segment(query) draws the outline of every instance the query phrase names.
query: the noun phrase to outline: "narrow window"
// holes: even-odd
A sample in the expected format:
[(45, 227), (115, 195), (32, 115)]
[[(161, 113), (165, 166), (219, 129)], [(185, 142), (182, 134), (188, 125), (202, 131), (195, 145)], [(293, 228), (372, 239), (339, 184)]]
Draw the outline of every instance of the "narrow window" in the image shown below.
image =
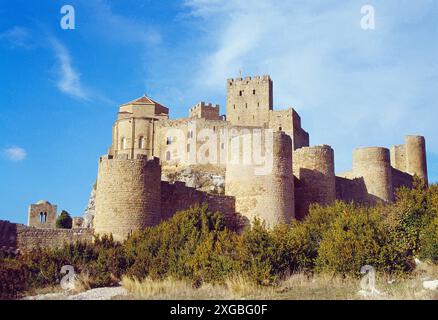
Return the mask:
[(245, 106), (247, 110), (248, 107), (248, 104), (246, 102)]
[(225, 143), (221, 143), (221, 148), (223, 151), (225, 147)]
[(166, 160), (169, 161), (170, 161), (171, 157), (171, 155), (170, 151), (167, 151), (166, 156)]
[(236, 109), (236, 107), (237, 106), (233, 105), (233, 108)]
[(139, 149), (145, 149), (146, 146), (145, 139), (142, 135), (139, 139)]
[(244, 92), (240, 91), (239, 92), (239, 96), (242, 96), (242, 93)]
[(40, 223), (43, 223), (43, 212), (40, 212), (39, 217)]
[(254, 96), (256, 94), (256, 90), (254, 88), (253, 93)]
[(167, 137), (167, 139), (166, 144), (169, 145), (172, 143), (172, 137)]
[(127, 143), (126, 138), (122, 138), (121, 141), (121, 149), (123, 150), (127, 149)]
[(187, 144), (187, 151), (189, 154), (190, 150), (190, 144)]

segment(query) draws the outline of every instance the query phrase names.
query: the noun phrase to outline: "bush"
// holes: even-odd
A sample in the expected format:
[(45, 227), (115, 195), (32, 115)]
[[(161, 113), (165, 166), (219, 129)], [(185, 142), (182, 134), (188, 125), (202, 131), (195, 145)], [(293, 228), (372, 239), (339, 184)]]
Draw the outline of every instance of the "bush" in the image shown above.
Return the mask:
[(13, 299), (17, 298), (21, 292), (25, 291), (26, 287), (26, 280), (22, 269), (19, 262), (15, 260), (11, 259), (0, 259), (0, 300)]
[[(138, 279), (142, 279), (149, 277), (157, 279), (171, 276), (178, 279), (191, 278), (203, 268), (206, 269), (209, 263), (198, 261), (202, 255), (202, 250), (209, 250), (216, 247), (216, 242), (220, 239), (224, 239), (223, 233), (229, 234), (225, 227), (225, 223), (221, 214), (209, 212), (206, 205), (203, 206), (196, 206), (185, 211), (178, 212), (175, 216), (155, 227), (151, 227), (135, 233), (126, 241), (125, 246), (127, 258), (130, 265), (127, 274)], [(213, 274), (212, 279), (217, 278)], [(192, 257), (197, 257), (197, 261)]]
[(435, 263), (438, 263), (438, 216), (429, 224), (422, 233), (420, 237), (421, 248), (420, 253), (420, 259), (426, 259), (430, 260)]
[(420, 236), (422, 231), (429, 225), (436, 215), (436, 208), (433, 207), (433, 196), (430, 189), (424, 183), (421, 179), (414, 177), (414, 188), (410, 189), (403, 187), (398, 190), (396, 194), (396, 203), (387, 207), (386, 222), (389, 231), (397, 244), (397, 249), (405, 255), (416, 255), (420, 249)]
[(371, 265), (379, 271), (393, 273), (397, 273), (410, 271), (413, 265), (412, 261), (413, 259), (412, 255), (399, 255), (397, 249), (396, 243), (391, 234), (389, 234), (381, 214), (379, 207), (373, 208), (356, 207), (349, 205), (334, 220), (330, 228), (326, 229), (323, 235), (318, 251), (318, 256), (316, 260), (316, 270), (326, 272), (337, 273), (343, 275), (360, 275), (360, 270), (362, 266)]
[(257, 219), (251, 227), (238, 234), (227, 229), (222, 214), (208, 211), (207, 205), (198, 206), (179, 212), (170, 219), (156, 226), (137, 231), (123, 244), (117, 243), (110, 237), (96, 238), (93, 244), (83, 242), (68, 244), (58, 249), (38, 249), (16, 257), (0, 256), (0, 298), (4, 299), (19, 296), (23, 291), (42, 287), (58, 285), (63, 276), (60, 272), (63, 265), (73, 265), (77, 274), (86, 274), (92, 287), (117, 285), (123, 276), (140, 279), (160, 279), (171, 278), (191, 281), (196, 287), (204, 282), (221, 283), (232, 277), (240, 277), (260, 285), (270, 285), (290, 274), (297, 272), (327, 272), (345, 275), (358, 275), (362, 266), (369, 264), (375, 267), (377, 271), (392, 273), (410, 272), (414, 267), (413, 255), (419, 253), (421, 258), (438, 262), (438, 186), (434, 185), (428, 188), (416, 178), (414, 190), (403, 188), (398, 191), (396, 204), (382, 205), (371, 208), (359, 207), (339, 201), (329, 206), (312, 205), (305, 221), (281, 225), (269, 230)]
[(63, 210), (59, 216), (57, 218), (55, 224), (56, 224), (56, 228), (63, 229), (71, 229), (72, 227), (72, 219), (70, 215), (67, 211)]

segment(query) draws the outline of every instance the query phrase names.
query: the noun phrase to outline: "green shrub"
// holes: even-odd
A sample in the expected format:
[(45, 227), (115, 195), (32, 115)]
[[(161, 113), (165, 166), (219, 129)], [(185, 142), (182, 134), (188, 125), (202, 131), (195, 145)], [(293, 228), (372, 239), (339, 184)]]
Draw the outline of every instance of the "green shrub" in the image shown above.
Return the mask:
[(412, 255), (399, 255), (397, 250), (396, 243), (388, 231), (384, 222), (379, 208), (366, 208), (349, 206), (346, 210), (342, 211), (329, 228), (323, 233), (323, 237), (318, 250), (318, 256), (316, 260), (316, 270), (325, 272), (338, 273), (344, 275), (359, 275), (361, 267), (365, 265), (372, 265), (377, 271), (394, 272), (404, 272), (409, 271), (412, 267)]
[(421, 179), (414, 177), (414, 188), (410, 189), (405, 187), (400, 188), (396, 193), (396, 202), (387, 208), (386, 222), (394, 240), (397, 244), (398, 250), (402, 252), (406, 255), (416, 255), (420, 248), (420, 236), (422, 231), (429, 225), (436, 215), (436, 208), (433, 207), (433, 196), (430, 190)]
[(0, 300), (13, 299), (17, 298), (20, 294), (22, 292), (26, 290), (26, 280), (23, 271), (19, 262), (13, 259), (0, 259)]
[(438, 217), (436, 217), (423, 231), (420, 237), (421, 248), (420, 253), (420, 259), (426, 259), (430, 260), (435, 263), (438, 263)]
[(200, 253), (199, 246), (214, 247), (216, 242), (219, 237), (221, 232), (227, 232), (224, 223), (223, 216), (217, 213), (208, 212), (206, 204), (202, 206), (195, 206), (185, 211), (178, 212), (175, 216), (155, 227), (151, 227), (135, 233), (126, 241), (125, 246), (126, 253), (129, 265), (128, 275), (141, 279), (146, 277), (157, 278), (162, 278), (170, 276), (180, 279), (187, 278), (193, 278), (196, 264), (192, 259), (196, 252)]
[(63, 210), (62, 210), (61, 214), (57, 217), (55, 224), (57, 229), (71, 229), (72, 227), (72, 219), (70, 215), (67, 211)]

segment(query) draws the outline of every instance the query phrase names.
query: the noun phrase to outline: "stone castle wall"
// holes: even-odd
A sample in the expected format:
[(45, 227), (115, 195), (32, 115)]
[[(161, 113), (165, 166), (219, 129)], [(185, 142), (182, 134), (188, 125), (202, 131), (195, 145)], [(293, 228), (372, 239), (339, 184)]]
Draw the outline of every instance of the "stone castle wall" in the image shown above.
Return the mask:
[[(273, 136), (273, 147), (272, 154), (273, 158), (272, 169), (266, 172), (260, 172), (256, 165), (245, 163), (243, 158), (245, 154), (243, 150), (235, 150), (233, 154), (240, 154), (241, 158), (227, 163), (225, 183), (225, 194), (234, 197), (236, 201), (236, 211), (244, 216), (251, 222), (256, 218), (264, 220), (269, 227), (281, 223), (289, 223), (294, 217), (294, 182), (292, 170), (292, 145), (290, 137), (282, 132), (276, 132)], [(231, 146), (240, 147), (240, 143)], [(237, 139), (242, 139), (245, 137), (238, 137)]]
[(53, 248), (60, 247), (66, 243), (73, 243), (79, 241), (92, 241), (93, 237), (93, 229), (52, 229), (31, 227), (20, 224), (11, 223), (7, 221), (0, 221), (0, 251), (13, 252), (19, 251), (22, 252), (26, 252), (38, 248)]
[(163, 181), (161, 185), (162, 194), (161, 199), (161, 214), (162, 220), (170, 219), (176, 212), (184, 210), (197, 204), (202, 205), (206, 203), (209, 211), (215, 212), (219, 212), (224, 215), (227, 226), (231, 229), (235, 230), (239, 229), (244, 222), (236, 215), (235, 200), (233, 197), (222, 195), (211, 194), (199, 191), (194, 188), (188, 187), (182, 182), (171, 183)]
[(139, 155), (137, 159), (130, 159), (121, 156), (116, 158), (106, 157), (102, 157), (99, 162), (98, 177), (96, 192), (96, 210), (94, 220), (94, 226), (96, 234), (107, 234), (112, 233), (115, 240), (123, 240), (133, 231), (149, 226), (158, 224), (161, 220), (161, 167), (157, 158), (150, 160), (143, 156)]
[(30, 205), (28, 213), (28, 225), (39, 228), (54, 228), (57, 216), (57, 206), (53, 205), (46, 201), (39, 201), (38, 203)]
[(407, 173), (411, 175), (416, 175), (420, 178), (427, 182), (427, 171), (426, 150), (426, 146), (424, 137), (420, 136), (407, 136), (405, 139), (405, 144), (393, 146), (391, 149), (391, 165), (396, 169), (402, 172)]
[(363, 177), (367, 192), (368, 200), (367, 202), (373, 203), (377, 200), (382, 200), (388, 202), (392, 201), (394, 198), (394, 192), (392, 182), (392, 171), (390, 163), (390, 153), (388, 149), (379, 147), (370, 147), (366, 148), (358, 148), (353, 153), (353, 175), (357, 177)]
[(293, 154), (293, 171), (296, 178), (295, 190), (296, 202), (296, 214), (298, 219), (303, 219), (307, 214), (311, 203), (318, 203), (322, 205), (330, 204), (336, 200), (336, 185), (334, 165), (334, 150), (330, 147), (325, 145), (323, 146), (306, 147), (295, 150)]

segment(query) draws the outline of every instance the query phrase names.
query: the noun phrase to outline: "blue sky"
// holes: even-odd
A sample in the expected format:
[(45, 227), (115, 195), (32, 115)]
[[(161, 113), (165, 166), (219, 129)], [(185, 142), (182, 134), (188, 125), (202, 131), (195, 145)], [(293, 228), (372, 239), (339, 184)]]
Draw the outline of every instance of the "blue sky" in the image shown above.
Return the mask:
[[(292, 106), (300, 113), (304, 128), (310, 132), (311, 144), (329, 144), (335, 149), (336, 171), (341, 172), (351, 168), (351, 151), (358, 146), (389, 146), (403, 143), (405, 134), (423, 134), (427, 138), (429, 174), (430, 181), (438, 182), (438, 110), (437, 106), (438, 70), (438, 2), (432, 0), (330, 1), (234, 1), (212, 0), (165, 1), (43, 0), (30, 2), (26, 0), (0, 0), (0, 203), (0, 219), (26, 223), (28, 204), (46, 199), (77, 216), (82, 214), (97, 173), (98, 156), (106, 153), (111, 141), (111, 128), (120, 104), (146, 93), (171, 109), (171, 118), (186, 116), (188, 108), (202, 100), (225, 106), (225, 81), (243, 71), (243, 75), (270, 74), (274, 81), (274, 105), (279, 109)], [(365, 31), (360, 27), (361, 7), (367, 3), (375, 7), (376, 29)], [(67, 4), (75, 6), (76, 30), (64, 30), (60, 27), (61, 7)]]

